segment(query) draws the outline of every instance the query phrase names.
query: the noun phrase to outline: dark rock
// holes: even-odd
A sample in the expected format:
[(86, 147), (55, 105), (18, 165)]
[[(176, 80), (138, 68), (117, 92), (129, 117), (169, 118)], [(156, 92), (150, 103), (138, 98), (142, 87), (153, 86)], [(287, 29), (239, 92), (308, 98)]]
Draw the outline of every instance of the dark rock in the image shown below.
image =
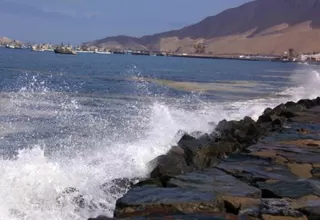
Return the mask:
[(115, 179), (109, 182), (105, 183), (101, 186), (101, 189), (105, 192), (103, 193), (110, 194), (122, 194), (126, 193), (127, 189), (131, 186), (132, 186), (134, 180), (131, 180), (127, 178), (117, 178), (119, 179)]
[(284, 122), (284, 121), (279, 118), (277, 118), (272, 121), (272, 126), (275, 127), (282, 127), (282, 126)]
[(303, 111), (307, 109), (306, 108), (312, 107), (312, 101), (310, 100), (306, 101), (308, 100), (302, 100), (297, 103), (291, 102), (286, 103), (285, 105), (287, 110), (292, 112), (294, 113), (298, 113)]
[(136, 184), (135, 183), (135, 187), (139, 187), (149, 185), (149, 186), (162, 187), (167, 187), (168, 183), (168, 181), (173, 177), (169, 176), (160, 176), (156, 178), (152, 178), (146, 179), (141, 181)]
[(105, 216), (99, 216), (95, 218), (90, 218), (87, 220), (109, 220), (114, 218), (109, 218)]
[(315, 185), (308, 181), (294, 181), (290, 182), (286, 181), (282, 181), (274, 183), (258, 182), (257, 185), (262, 191), (262, 196), (268, 198), (288, 198), (297, 199), (302, 197), (305, 196), (311, 195), (315, 195), (319, 194), (319, 190), (317, 190)]
[(281, 165), (273, 164), (271, 160), (258, 158), (258, 157), (240, 154), (230, 156), (228, 159), (221, 161), (217, 167), (234, 176), (241, 180), (246, 182), (250, 184), (254, 184), (260, 181), (275, 180), (279, 181), (280, 180), (295, 180), (298, 178), (291, 173), (287, 167)]
[(260, 116), (257, 121), (258, 124), (267, 123), (271, 123), (273, 120), (274, 119), (270, 116), (272, 115), (264, 114)]
[(203, 134), (196, 139), (198, 139), (204, 141), (209, 141), (207, 142), (215, 141), (215, 140), (218, 136), (218, 134), (214, 132), (213, 132), (209, 134), (206, 134), (208, 133)]
[[(224, 196), (220, 198), (225, 202), (226, 210), (237, 215), (242, 219), (252, 219), (252, 217), (256, 217), (253, 219), (262, 219), (259, 217), (267, 215), (274, 216), (274, 219), (282, 219), (281, 217), (291, 217), (296, 218), (305, 216), (300, 212), (294, 209), (297, 208), (292, 204), (290, 200), (284, 199), (255, 199), (243, 197)], [(283, 219), (287, 219), (287, 218), (283, 218)], [(288, 218), (289, 219), (293, 218)]]
[(274, 114), (274, 113), (273, 109), (269, 108), (266, 108), (263, 113), (263, 115), (270, 115)]
[(195, 220), (238, 220), (239, 218), (235, 215), (227, 213), (215, 212), (206, 212), (202, 211), (190, 213), (174, 212), (173, 213), (165, 209), (157, 208), (148, 208), (148, 209), (141, 211), (134, 212), (127, 215), (128, 216), (124, 215), (122, 216), (126, 219), (139, 220), (157, 220), (174, 219)]
[(316, 104), (317, 103), (313, 100), (305, 99), (301, 99), (303, 100), (299, 100), (297, 104), (298, 104), (308, 109), (315, 106)]
[(279, 116), (280, 116), (287, 118), (292, 118), (296, 116), (297, 116), (297, 114), (289, 110), (284, 110), (280, 112)]
[(320, 180), (320, 167), (315, 167), (317, 168), (313, 168), (311, 171), (312, 176), (313, 174), (313, 178), (314, 176), (315, 178)]
[(294, 107), (298, 104), (292, 101), (290, 101), (284, 104), (286, 108), (289, 108)]
[(297, 132), (301, 134), (308, 134), (309, 132), (309, 131), (303, 128), (298, 128), (300, 129), (296, 129)]
[(276, 106), (273, 110), (272, 112), (277, 115), (278, 115), (287, 108), (286, 107), (284, 104), (279, 104), (281, 105)]
[(70, 202), (74, 205), (75, 209), (75, 211), (77, 211), (81, 209), (96, 210), (96, 209), (101, 210), (107, 210), (109, 209), (107, 205), (101, 202), (96, 201), (93, 199), (87, 199), (81, 194), (79, 190), (73, 187), (67, 187), (57, 198), (57, 203), (61, 206), (65, 205), (65, 204)]
[(201, 140), (195, 139), (197, 140), (185, 141), (180, 141), (179, 145), (185, 152), (187, 164), (195, 167), (199, 169), (200, 169), (211, 166), (217, 164), (217, 158), (224, 157), (226, 154), (231, 153), (235, 151), (240, 148), (239, 144), (232, 142), (223, 141), (215, 142), (210, 142), (205, 140)]
[(180, 212), (185, 213), (190, 213), (200, 211), (216, 211), (214, 212), (224, 211), (224, 204), (220, 203), (214, 193), (207, 192), (203, 192), (195, 190), (176, 188), (160, 188), (154, 187), (145, 186), (141, 187), (136, 187), (132, 189), (122, 198), (117, 201), (115, 214), (116, 218), (131, 214), (138, 211), (147, 210), (151, 208), (164, 210), (168, 213)]
[(198, 171), (174, 177), (168, 182), (171, 186), (173, 185), (181, 188), (190, 189), (195, 189), (201, 191), (210, 192), (214, 192), (220, 195), (227, 195), (245, 197), (251, 197), (258, 198), (262, 195), (260, 190), (245, 183), (240, 181), (233, 176), (229, 175), (222, 171), (215, 168), (209, 168), (204, 170)]
[(256, 122), (249, 117), (245, 117), (243, 120), (237, 121), (228, 121), (224, 120), (219, 122), (217, 126), (216, 131), (219, 132), (222, 140), (230, 140), (234, 141), (234, 139), (241, 144), (248, 145), (258, 142), (256, 141), (262, 136), (262, 132), (260, 128)]
[[(247, 149), (252, 152), (249, 154), (258, 155), (261, 157), (269, 157), (275, 159), (279, 158), (288, 162), (300, 164), (320, 164), (320, 148), (312, 146), (308, 146), (308, 143), (317, 143), (310, 140), (300, 139), (292, 141), (288, 141), (280, 140), (278, 136), (281, 138), (288, 136), (291, 138), (290, 134), (285, 134), (278, 135), (276, 136), (271, 136), (266, 139), (266, 141), (271, 141), (274, 143), (261, 143), (251, 146)], [(292, 132), (293, 134), (293, 138), (297, 138), (297, 135), (294, 128)], [(281, 141), (281, 143), (275, 143), (275, 141)], [(269, 153), (274, 152), (271, 154)]]
[(298, 201), (296, 205), (297, 207), (296, 209), (307, 216), (309, 220), (310, 219), (318, 219), (316, 220), (320, 219), (320, 199), (310, 199), (306, 200)]
[[(264, 199), (260, 200), (259, 204), (254, 203), (250, 205), (251, 204), (246, 204), (246, 206), (241, 208), (239, 212), (240, 217), (241, 216), (251, 216), (260, 219), (259, 217), (269, 216), (273, 216), (272, 220), (273, 219), (287, 219), (282, 217), (289, 217), (288, 219), (297, 218), (302, 217), (303, 220), (304, 214), (294, 209), (290, 201), (285, 199)], [(265, 218), (268, 219), (272, 219), (270, 218)]]
[(188, 134), (184, 134), (181, 138), (179, 142), (178, 141), (178, 145), (180, 141), (191, 140), (197, 139), (195, 137), (191, 136)]
[(153, 169), (150, 175), (151, 178), (156, 178), (166, 176), (173, 176), (192, 171), (192, 168), (189, 167), (186, 162), (185, 157), (184, 150), (178, 147), (174, 147), (173, 149), (169, 151), (166, 155), (162, 155), (158, 157), (149, 163), (149, 164)]
[(263, 199), (261, 204), (260, 211), (261, 214), (266, 214), (276, 216), (286, 216), (297, 217), (301, 217), (304, 215), (298, 211), (294, 210), (291, 205), (290, 201), (283, 199)]

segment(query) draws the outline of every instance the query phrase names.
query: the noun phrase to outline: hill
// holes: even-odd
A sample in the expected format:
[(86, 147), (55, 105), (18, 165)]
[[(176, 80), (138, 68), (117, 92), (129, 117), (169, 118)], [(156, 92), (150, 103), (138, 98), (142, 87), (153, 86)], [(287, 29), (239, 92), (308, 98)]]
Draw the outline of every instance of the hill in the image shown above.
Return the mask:
[(126, 36), (118, 36), (110, 37), (85, 43), (85, 44), (103, 47), (107, 47), (111, 49), (143, 49), (193, 53), (195, 51), (194, 46), (199, 43), (204, 44), (206, 53), (221, 54), (280, 54), (289, 48), (294, 48), (300, 52), (305, 52), (320, 51), (320, 0), (257, 0), (242, 5), (238, 7), (226, 10), (217, 15), (208, 17), (198, 23), (179, 29), (138, 38)]
[(0, 37), (0, 45), (4, 45), (14, 43), (12, 42), (18, 43), (22, 43), (20, 41), (16, 41), (6, 37)]

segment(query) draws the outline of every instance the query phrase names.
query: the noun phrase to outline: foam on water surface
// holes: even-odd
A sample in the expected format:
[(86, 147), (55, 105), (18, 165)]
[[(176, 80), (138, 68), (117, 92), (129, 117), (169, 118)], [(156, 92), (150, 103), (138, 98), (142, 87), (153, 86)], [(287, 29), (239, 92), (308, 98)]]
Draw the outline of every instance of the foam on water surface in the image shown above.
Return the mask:
[[(291, 78), (293, 86), (281, 92), (277, 96), (273, 95), (267, 98), (233, 102), (221, 102), (217, 103), (198, 100), (197, 96), (187, 96), (183, 99), (166, 101), (161, 95), (127, 103), (125, 110), (109, 108), (104, 113), (81, 103), (80, 98), (69, 96), (65, 93), (56, 93), (45, 86), (36, 87), (42, 84), (33, 79), (33, 86), (22, 88), (19, 92), (1, 95), (1, 102), (5, 103), (2, 113), (8, 118), (2, 119), (2, 126), (10, 127), (10, 134), (33, 131), (29, 142), (25, 142), (25, 136), (16, 136), (17, 143), (26, 144), (14, 157), (0, 159), (0, 219), (6, 220), (25, 219), (39, 220), (45, 219), (49, 220), (58, 219), (69, 220), (84, 219), (102, 214), (112, 216), (116, 200), (125, 192), (112, 190), (113, 184), (112, 180), (119, 178), (134, 178), (147, 176), (149, 171), (147, 163), (159, 155), (166, 153), (179, 138), (176, 134), (180, 129), (189, 132), (197, 131), (210, 132), (215, 128), (207, 122), (217, 123), (223, 119), (240, 119), (247, 115), (257, 119), (266, 107), (273, 107), (283, 102), (290, 100), (296, 101), (302, 98), (314, 98), (320, 94), (320, 75), (315, 69), (301, 73), (292, 73)], [(71, 195), (63, 197), (63, 201), (58, 202), (58, 198), (67, 187), (77, 188), (86, 201), (94, 201), (102, 206), (79, 208), (73, 201)], [(6, 138), (7, 133), (2, 133), (2, 138)], [(49, 133), (45, 136), (47, 128)], [(105, 184), (104, 188), (100, 187)]]

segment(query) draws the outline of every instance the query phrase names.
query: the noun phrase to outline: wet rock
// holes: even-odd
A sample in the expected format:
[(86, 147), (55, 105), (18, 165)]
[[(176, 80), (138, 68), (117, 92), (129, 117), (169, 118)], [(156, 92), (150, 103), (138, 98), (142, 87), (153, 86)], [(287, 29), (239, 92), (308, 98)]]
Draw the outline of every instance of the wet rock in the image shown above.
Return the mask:
[(253, 151), (257, 151), (258, 149), (263, 150), (261, 149), (268, 150), (273, 150), (277, 152), (277, 155), (284, 157), (289, 161), (296, 163), (304, 164), (311, 163), (316, 163), (314, 164), (320, 163), (320, 148), (318, 145), (320, 142), (306, 139), (302, 140), (286, 141), (279, 142), (281, 143), (268, 144), (264, 147), (262, 145), (258, 146), (253, 146), (249, 148), (249, 149)]
[(297, 114), (289, 110), (284, 110), (280, 112), (279, 116), (280, 116), (287, 118), (292, 118), (296, 116), (297, 116)]
[(109, 182), (107, 182), (102, 185), (101, 186), (100, 188), (105, 192), (103, 193), (110, 194), (122, 194), (126, 193), (127, 189), (131, 186), (133, 185), (133, 183), (137, 180), (131, 180), (127, 178), (119, 178), (117, 179), (112, 180)]
[(174, 186), (186, 189), (195, 189), (200, 191), (209, 192), (214, 192), (220, 195), (227, 195), (258, 198), (261, 197), (261, 191), (258, 189), (249, 185), (222, 171), (215, 168), (208, 168), (208, 169), (197, 171), (190, 173), (174, 177), (169, 182), (170, 186)]
[(306, 216), (297, 217), (285, 216), (277, 216), (265, 214), (262, 214), (261, 217), (262, 220), (308, 220)]
[(258, 119), (257, 123), (259, 124), (266, 123), (272, 123), (273, 119), (271, 115), (267, 114), (262, 114), (264, 115), (261, 115)]
[(293, 202), (293, 207), (297, 210), (304, 214), (309, 218), (307, 219), (320, 219), (320, 198), (315, 196), (309, 196), (301, 199), (297, 200)]
[(109, 220), (114, 218), (109, 218), (105, 216), (99, 216), (95, 218), (90, 218), (87, 220)]
[(163, 209), (159, 208), (150, 208), (143, 210), (128, 214), (124, 214), (121, 219), (143, 220), (157, 220), (172, 219), (176, 219), (195, 220), (193, 219), (202, 220), (238, 220), (238, 217), (235, 215), (227, 213), (215, 212), (208, 212), (204, 211), (200, 212), (201, 211), (190, 213), (186, 213), (178, 212), (176, 211), (172, 213), (168, 210)]
[(187, 164), (193, 166), (198, 169), (205, 168), (214, 165), (216, 165), (218, 161), (217, 158), (220, 158), (239, 149), (239, 144), (232, 142), (225, 141), (215, 142), (210, 142), (205, 140), (201, 140), (195, 139), (197, 140), (183, 141), (179, 142), (179, 146), (184, 150), (186, 157)]
[(274, 114), (274, 113), (273, 109), (269, 108), (266, 108), (263, 113), (263, 115), (270, 115)]
[(315, 100), (304, 99), (300, 100), (296, 103), (298, 104), (302, 106), (303, 106), (308, 109), (317, 105), (317, 101)]
[(304, 134), (304, 135), (309, 133), (309, 131), (303, 128), (300, 128), (296, 130), (298, 133), (303, 134)]
[(310, 220), (314, 219), (315, 220), (319, 220), (320, 218), (320, 205), (319, 201), (308, 201), (307, 205), (305, 207), (298, 209), (300, 211), (306, 215)]
[(272, 110), (273, 111), (268, 114), (274, 114), (278, 115), (283, 111), (286, 109), (286, 108), (285, 104), (281, 104), (277, 106)]
[(220, 194), (219, 199), (224, 202), (226, 211), (229, 213), (232, 213), (236, 215), (245, 216), (259, 216), (260, 205), (261, 203), (261, 199), (244, 197), (230, 196), (221, 195)]
[(244, 208), (239, 211), (240, 216), (245, 216), (262, 217), (262, 219), (275, 219), (273, 220), (281, 219), (304, 219), (306, 220), (306, 217), (300, 212), (294, 209), (290, 201), (285, 199), (264, 199), (260, 200), (260, 205), (255, 204), (257, 203), (249, 204)]
[(167, 187), (168, 183), (168, 181), (173, 177), (169, 176), (159, 176), (161, 177), (153, 178), (149, 178), (141, 181), (134, 185), (136, 186), (133, 187), (140, 187), (144, 186), (148, 185), (146, 186), (163, 187)]
[(283, 126), (286, 122), (286, 119), (282, 117), (274, 117), (273, 121), (272, 122), (273, 127), (279, 126), (277, 127), (279, 127)]
[(149, 163), (149, 166), (153, 168), (151, 173), (150, 176), (152, 178), (156, 178), (166, 176), (173, 176), (192, 171), (193, 169), (188, 166), (185, 159), (185, 154), (183, 149), (179, 147), (173, 147), (166, 155), (162, 155), (158, 157)]
[(301, 100), (297, 103), (292, 102), (288, 102), (285, 104), (286, 110), (287, 110), (291, 112), (296, 113), (304, 111), (308, 105), (312, 106), (312, 102), (311, 100), (307, 101), (305, 100)]
[(167, 213), (181, 212), (182, 213), (191, 213), (199, 211), (209, 211), (215, 212), (224, 211), (224, 205), (218, 201), (217, 197), (214, 193), (197, 191), (197, 190), (184, 189), (180, 188), (160, 188), (148, 186), (144, 186), (142, 187), (136, 187), (132, 189), (122, 198), (117, 201), (115, 215), (117, 218), (130, 215), (135, 212), (139, 212), (151, 209), (157, 209), (165, 211)]
[(85, 209), (92, 210), (96, 209), (103, 210), (107, 210), (109, 209), (107, 205), (103, 203), (96, 201), (93, 199), (88, 199), (82, 194), (81, 194), (79, 190), (73, 187), (68, 187), (58, 196), (56, 200), (58, 204), (58, 205), (63, 206), (66, 204), (71, 202), (74, 206), (75, 207), (75, 211), (79, 211), (81, 209)]
[(312, 195), (320, 195), (320, 192), (316, 185), (309, 181), (291, 181), (293, 182), (285, 181), (280, 181), (278, 182), (272, 183), (262, 182), (258, 182), (257, 185), (262, 191), (262, 196), (265, 198), (286, 198), (297, 199), (305, 196)]
[(276, 199), (263, 199), (261, 204), (260, 211), (263, 214), (267, 214), (277, 216), (286, 216), (297, 217), (301, 217), (304, 215), (303, 214), (293, 209), (289, 200), (283, 199), (278, 200)]
[(313, 167), (311, 171), (312, 176), (316, 179), (320, 180), (320, 167)]
[(188, 134), (184, 134), (181, 138), (180, 141), (192, 140), (196, 139), (196, 138)]
[[(276, 119), (278, 119), (274, 122), (283, 122), (283, 118), (282, 120), (281, 117), (288, 118), (286, 119), (291, 118), (297, 116), (298, 114), (306, 109), (307, 108), (303, 105), (292, 102), (288, 102), (285, 104), (281, 104), (276, 107), (273, 109), (271, 109), (269, 108), (264, 111), (263, 115), (259, 117), (258, 122), (259, 123), (264, 123), (273, 121)], [(280, 119), (279, 117), (277, 118), (276, 116), (280, 116)]]
[(261, 216), (269, 215), (274, 217), (274, 219), (281, 219), (281, 217), (287, 217), (288, 219), (292, 218), (294, 219), (304, 217), (302, 213), (295, 209), (290, 200), (284, 199), (256, 199), (241, 197), (225, 196), (221, 198), (225, 203), (226, 210), (237, 215), (241, 218), (255, 217), (260, 219)]
[(251, 184), (261, 181), (275, 180), (280, 181), (291, 180), (295, 180), (298, 178), (290, 172), (288, 168), (282, 165), (275, 164), (270, 160), (244, 154), (236, 154), (238, 155), (233, 155), (229, 158), (221, 161), (217, 167), (234, 176), (241, 180)]
[(67, 200), (71, 200), (71, 202), (80, 208), (85, 208), (86, 204), (86, 202), (83, 196), (79, 191), (79, 190), (73, 187), (68, 187), (62, 192), (60, 196), (57, 197), (57, 202), (59, 205), (63, 205), (66, 201)]
[(249, 117), (245, 117), (243, 120), (237, 121), (228, 121), (224, 120), (220, 122), (219, 123), (216, 128), (216, 131), (220, 133), (222, 141), (223, 140), (234, 140), (234, 139), (241, 144), (249, 145), (257, 142), (257, 140), (261, 137), (262, 133), (261, 129), (260, 128), (256, 122)]

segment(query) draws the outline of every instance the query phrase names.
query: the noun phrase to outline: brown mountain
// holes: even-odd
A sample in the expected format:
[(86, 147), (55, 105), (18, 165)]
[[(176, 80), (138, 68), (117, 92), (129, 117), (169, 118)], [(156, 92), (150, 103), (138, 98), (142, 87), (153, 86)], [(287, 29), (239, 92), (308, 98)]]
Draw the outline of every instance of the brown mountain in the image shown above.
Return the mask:
[(139, 38), (124, 36), (107, 37), (107, 38), (86, 43), (85, 44), (111, 48), (126, 49), (130, 48), (135, 49), (144, 49), (183, 52), (193, 53), (195, 44), (204, 43), (206, 53), (221, 54), (228, 54), (232, 53), (241, 54), (255, 53), (272, 54), (278, 54), (282, 53), (289, 48), (294, 48), (298, 51), (305, 52), (320, 51), (320, 0), (257, 0), (242, 5), (236, 8), (229, 9), (217, 15), (208, 17), (198, 23), (180, 29), (147, 36)]

